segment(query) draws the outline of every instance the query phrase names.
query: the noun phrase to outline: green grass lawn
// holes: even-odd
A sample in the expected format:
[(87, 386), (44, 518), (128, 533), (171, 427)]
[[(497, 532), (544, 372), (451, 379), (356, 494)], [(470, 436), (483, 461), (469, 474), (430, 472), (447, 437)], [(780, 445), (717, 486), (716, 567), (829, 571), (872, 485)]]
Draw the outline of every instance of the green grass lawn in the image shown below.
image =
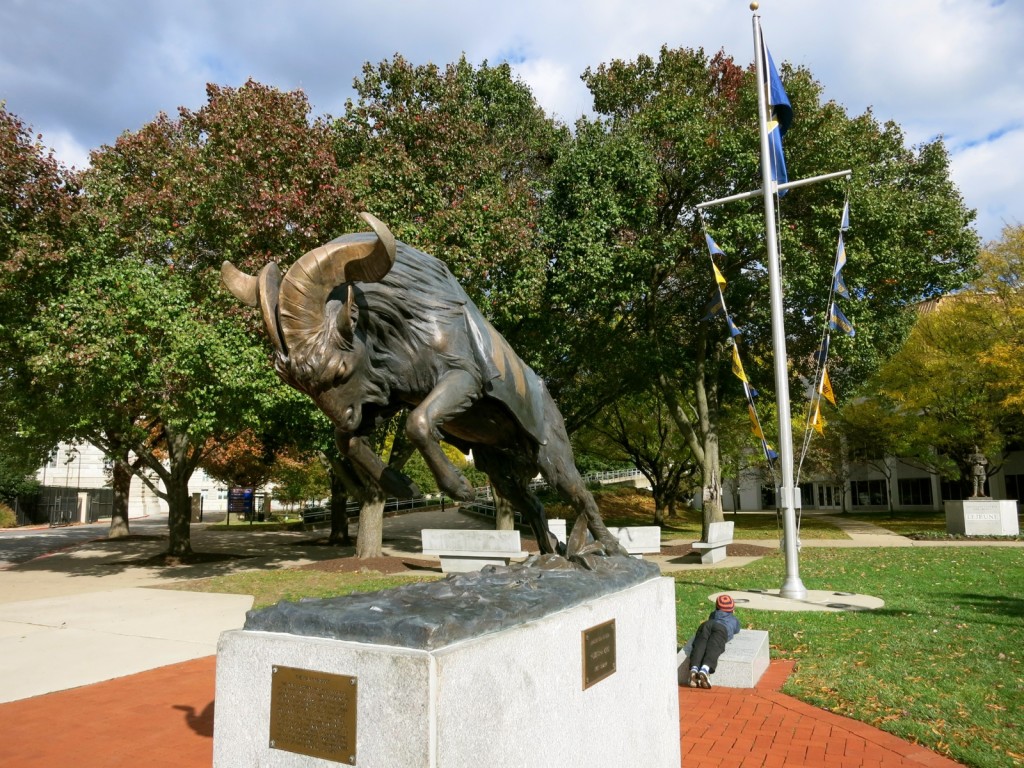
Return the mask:
[[(807, 702), (865, 722), (973, 766), (1013, 766), (1024, 762), (1024, 553), (1020, 549), (945, 547), (873, 550), (802, 550), (800, 574), (807, 588), (855, 592), (881, 597), (887, 602), (883, 610), (860, 613), (792, 613), (737, 610), (744, 626), (770, 631), (773, 658), (797, 658), (798, 664), (784, 691)], [(680, 643), (685, 642), (711, 609), (707, 595), (723, 589), (778, 588), (785, 573), (783, 556), (774, 554), (739, 570), (691, 571), (677, 577), (677, 611)]]
[[(944, 511), (933, 511), (923, 512), (895, 510), (891, 513), (886, 511), (846, 513), (842, 516), (846, 519), (861, 521), (882, 527), (904, 536), (919, 535), (926, 537), (940, 537), (946, 535), (946, 523)], [(1023, 524), (1020, 530), (1024, 530)]]

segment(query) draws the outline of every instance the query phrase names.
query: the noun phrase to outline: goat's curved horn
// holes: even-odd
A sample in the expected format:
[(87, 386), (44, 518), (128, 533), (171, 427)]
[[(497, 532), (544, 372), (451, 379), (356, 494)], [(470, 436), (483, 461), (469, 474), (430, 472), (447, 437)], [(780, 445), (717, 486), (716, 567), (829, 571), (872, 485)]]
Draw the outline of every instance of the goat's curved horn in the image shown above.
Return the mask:
[(324, 309), (328, 296), (335, 287), (351, 281), (377, 282), (384, 278), (393, 266), (396, 255), (396, 241), (386, 226), (370, 214), (365, 212), (358, 215), (374, 229), (374, 234), (365, 233), (344, 236), (304, 254), (285, 274), (280, 291), (279, 312), (284, 345), (289, 349), (303, 350), (322, 330)]
[(240, 271), (228, 261), (224, 261), (221, 270), (222, 282), (231, 293), (248, 306), (260, 306), (266, 330), (276, 350), (285, 355), (286, 351), (278, 325), (278, 307), (281, 282), (281, 274), (276, 262), (271, 262), (264, 266), (257, 278)]
[(258, 302), (258, 279), (239, 270), (229, 261), (224, 260), (221, 269), (221, 279), (228, 291), (248, 306), (256, 306)]

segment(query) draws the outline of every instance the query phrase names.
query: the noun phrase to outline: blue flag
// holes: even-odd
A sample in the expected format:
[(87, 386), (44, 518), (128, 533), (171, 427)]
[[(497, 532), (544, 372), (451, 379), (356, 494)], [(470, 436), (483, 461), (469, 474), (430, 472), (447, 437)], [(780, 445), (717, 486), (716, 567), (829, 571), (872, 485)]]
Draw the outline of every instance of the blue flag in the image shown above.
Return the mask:
[[(764, 53), (768, 81), (767, 90), (771, 122), (768, 126), (769, 138), (769, 160), (772, 180), (779, 184), (787, 182), (788, 178), (783, 152), (782, 141), (793, 120), (793, 111), (770, 53), (765, 46)], [(783, 190), (778, 194), (783, 195), (789, 190)]]
[(837, 272), (834, 278), (833, 289), (836, 295), (846, 299), (851, 298), (851, 295), (846, 285), (842, 274)]
[(730, 316), (726, 313), (726, 318), (730, 333), (733, 338), (742, 334), (741, 330), (737, 327)]
[(710, 235), (705, 234), (706, 239), (708, 248), (711, 255), (725, 255), (724, 251), (723, 251), (711, 237)]
[(779, 122), (780, 134), (783, 138), (793, 122), (793, 110), (769, 51), (765, 47), (765, 54), (769, 79), (769, 101), (772, 117)]
[(855, 336), (855, 330), (852, 324), (839, 309), (833, 301), (830, 311), (829, 320), (829, 324), (831, 328), (840, 330), (852, 337)]
[(838, 275), (845, 266), (847, 261), (844, 239), (841, 233), (838, 242), (835, 263), (834, 275)]
[(723, 300), (720, 291), (718, 298), (712, 300), (705, 308), (706, 315), (702, 319), (702, 321), (707, 321), (711, 319), (720, 312), (724, 312), (725, 309)]
[(840, 227), (841, 231), (845, 231), (849, 229), (850, 224), (849, 217), (849, 206), (848, 202), (845, 202), (842, 217), (841, 223)]
[(840, 232), (835, 263), (833, 287), (834, 292), (840, 297), (848, 299), (851, 297), (842, 274), (842, 270), (846, 264), (847, 260), (844, 241), (842, 234)]
[(819, 348), (814, 354), (815, 360), (820, 364), (824, 364), (828, 357), (830, 337), (826, 336), (819, 347)]

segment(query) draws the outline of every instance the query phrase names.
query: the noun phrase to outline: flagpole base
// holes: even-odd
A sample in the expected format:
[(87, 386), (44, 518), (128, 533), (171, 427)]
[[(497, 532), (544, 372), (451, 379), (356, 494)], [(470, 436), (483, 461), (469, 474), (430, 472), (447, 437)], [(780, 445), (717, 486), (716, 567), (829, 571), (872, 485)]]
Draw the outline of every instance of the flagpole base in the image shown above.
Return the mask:
[(780, 597), (799, 600), (806, 599), (808, 592), (806, 588), (798, 576), (791, 576), (786, 579), (780, 589)]

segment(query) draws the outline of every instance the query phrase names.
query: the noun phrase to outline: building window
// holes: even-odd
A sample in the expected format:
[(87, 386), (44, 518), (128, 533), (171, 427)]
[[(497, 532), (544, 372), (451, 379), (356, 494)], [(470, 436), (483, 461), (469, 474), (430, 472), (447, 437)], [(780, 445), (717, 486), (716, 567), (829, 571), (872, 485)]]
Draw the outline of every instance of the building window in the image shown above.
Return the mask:
[(823, 484), (817, 485), (818, 501), (818, 508), (830, 508), (840, 506), (841, 497), (841, 489), (835, 486)]
[(766, 485), (762, 485), (761, 490), (762, 509), (771, 509), (776, 508), (776, 492), (774, 487)]
[(903, 505), (923, 506), (932, 504), (932, 493), (931, 480), (928, 478), (909, 478), (898, 480), (898, 490), (900, 502)]
[[(961, 500), (969, 498), (973, 492), (973, 484), (962, 479), (950, 480), (952, 481), (941, 480), (941, 492), (943, 500)], [(983, 488), (983, 493), (990, 496), (989, 483), (988, 478), (986, 478)], [(1024, 486), (1021, 486), (1021, 490), (1024, 490)]]
[(1007, 498), (1022, 501), (1022, 493), (1024, 493), (1024, 474), (1007, 474), (1005, 477)]
[(851, 482), (852, 500), (853, 506), (886, 506), (888, 497), (887, 495), (886, 484), (884, 480), (856, 480)]

